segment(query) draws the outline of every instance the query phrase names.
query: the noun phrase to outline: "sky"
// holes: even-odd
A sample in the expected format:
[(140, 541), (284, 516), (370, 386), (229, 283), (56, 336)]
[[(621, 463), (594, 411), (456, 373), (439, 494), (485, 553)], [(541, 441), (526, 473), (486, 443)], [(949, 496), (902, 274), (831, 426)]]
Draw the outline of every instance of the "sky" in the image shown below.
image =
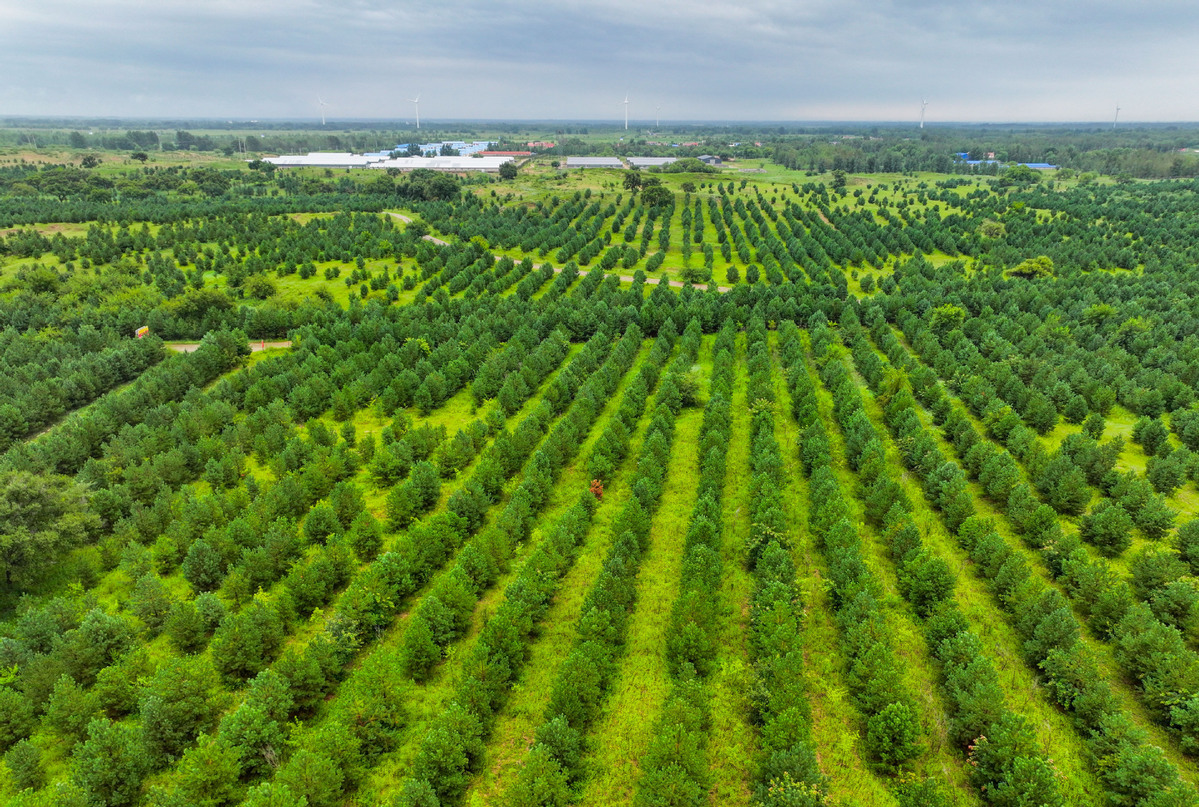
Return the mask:
[(319, 119), (318, 96), (328, 118), (412, 120), (418, 94), (422, 123), (445, 119), (623, 120), (626, 93), (630, 120), (781, 121), (916, 121), (925, 99), (927, 122), (1108, 121), (1120, 105), (1120, 121), (1199, 121), (1199, 4), (1191, 0), (974, 0), (742, 0), (720, 3), (673, 0), (425, 0), (0, 0), (0, 115)]

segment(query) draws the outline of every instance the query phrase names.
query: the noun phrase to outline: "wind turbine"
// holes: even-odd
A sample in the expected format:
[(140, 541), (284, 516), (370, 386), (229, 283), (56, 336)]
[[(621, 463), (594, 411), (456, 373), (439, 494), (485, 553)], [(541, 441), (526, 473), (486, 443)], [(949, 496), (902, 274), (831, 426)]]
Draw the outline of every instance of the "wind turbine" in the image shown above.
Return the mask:
[(1117, 103), (1115, 111), (1115, 116), (1113, 120), (1113, 129), (1115, 129), (1118, 118), (1119, 113), (1121, 109)]
[(419, 92), (414, 99), (409, 99), (410, 102), (414, 103), (415, 107), (416, 127), (419, 131), (420, 126), (419, 109), (419, 105), (420, 95)]
[(628, 105), (629, 101), (628, 94), (627, 92), (624, 101), (623, 100), (625, 113), (624, 125), (624, 129), (627, 130), (628, 128)]
[(324, 107), (328, 104), (322, 100), (318, 94), (317, 98), (320, 109), (321, 117), (321, 123), (323, 127), (326, 123)]
[(927, 100), (922, 99), (921, 104), (919, 127), (920, 129), (924, 129), (925, 111), (927, 104)]

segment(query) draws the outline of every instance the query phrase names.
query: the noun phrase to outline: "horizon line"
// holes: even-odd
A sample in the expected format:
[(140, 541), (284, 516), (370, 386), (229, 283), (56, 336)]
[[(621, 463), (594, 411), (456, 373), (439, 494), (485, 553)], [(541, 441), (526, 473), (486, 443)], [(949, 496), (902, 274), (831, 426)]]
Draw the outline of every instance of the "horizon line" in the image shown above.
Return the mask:
[[(321, 126), (319, 116), (282, 117), (130, 115), (100, 115), (0, 114), (0, 125), (19, 123), (56, 123), (73, 121), (182, 123), (187, 122), (210, 122), (223, 124), (292, 123)], [(908, 127), (920, 131), (919, 121), (874, 119), (708, 119), (696, 118), (660, 119), (655, 126), (648, 126), (653, 119), (630, 119), (628, 124), (638, 123), (657, 130), (669, 125), (714, 126), (747, 126), (751, 125), (788, 126), (833, 126), (838, 125)], [(449, 124), (578, 124), (608, 126), (623, 129), (623, 119), (551, 118), (483, 118), (445, 117), (423, 120), (422, 125)], [(958, 126), (1105, 126), (1112, 129), (1112, 120), (961, 120), (925, 121), (924, 129)], [(398, 126), (415, 126), (414, 121), (401, 118), (347, 117), (327, 121), (325, 128), (334, 123), (348, 124), (383, 123)], [(1199, 126), (1199, 120), (1129, 120), (1120, 121), (1120, 126)]]

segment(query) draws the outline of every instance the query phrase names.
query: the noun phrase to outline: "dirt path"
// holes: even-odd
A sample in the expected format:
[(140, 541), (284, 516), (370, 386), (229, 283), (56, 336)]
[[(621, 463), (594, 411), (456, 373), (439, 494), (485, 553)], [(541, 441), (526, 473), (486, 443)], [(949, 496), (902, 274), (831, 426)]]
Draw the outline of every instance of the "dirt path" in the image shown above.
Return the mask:
[[(447, 241), (435, 237), (431, 235), (424, 235), (423, 239), (432, 243), (444, 246), (448, 245)], [(412, 223), (412, 219), (402, 214), (392, 212), (388, 212), (387, 214), (407, 224)]]
[[(77, 409), (68, 412), (31, 436), (22, 439), (32, 441), (46, 434), (61, 424), (68, 417), (77, 412), (92, 406), (103, 397), (116, 393), (130, 386), (135, 380), (130, 380), (111, 389), (99, 397)], [(259, 340), (250, 342), (251, 352), (257, 352), (266, 349), (291, 347), (292, 341), (275, 341), (265, 342)], [(188, 353), (193, 352), (198, 348), (200, 343), (194, 342), (192, 343), (181, 343), (165, 344), (170, 350), (181, 353)]]
[[(617, 275), (616, 278), (622, 283), (632, 283), (635, 279), (630, 275)], [(675, 289), (680, 289), (688, 284), (679, 281), (667, 281), (668, 286)], [(652, 285), (656, 285), (662, 282), (664, 278), (658, 277), (646, 277), (645, 282)], [(716, 290), (722, 294), (726, 294), (733, 290), (725, 285), (717, 285)], [(707, 285), (692, 284), (695, 288), (700, 289), (707, 288)], [(578, 275), (588, 275), (588, 270), (580, 269)], [(559, 267), (554, 267), (554, 272), (556, 276), (562, 271)]]
[[(266, 349), (283, 348), (288, 348), (292, 346), (292, 341), (274, 341), (252, 340), (249, 343), (251, 351), (256, 352)], [(198, 348), (200, 343), (196, 342), (190, 343), (170, 343), (166, 346), (175, 352), (186, 353), (194, 352)]]

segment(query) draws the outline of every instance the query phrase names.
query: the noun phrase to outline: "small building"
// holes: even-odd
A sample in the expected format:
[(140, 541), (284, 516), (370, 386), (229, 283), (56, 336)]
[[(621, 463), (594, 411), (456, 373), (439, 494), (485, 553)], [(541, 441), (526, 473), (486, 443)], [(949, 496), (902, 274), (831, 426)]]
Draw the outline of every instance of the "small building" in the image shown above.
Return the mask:
[[(1008, 165), (1001, 162), (992, 156), (986, 159), (976, 160), (969, 159), (969, 152), (959, 152), (954, 154), (960, 164), (971, 166), (990, 165), (996, 165), (1002, 168)], [(1014, 164), (1038, 170), (1053, 170), (1058, 168), (1058, 165), (1041, 162), (1019, 162)]]
[(700, 155), (697, 159), (706, 164), (714, 166), (722, 165), (721, 157), (713, 155)]

